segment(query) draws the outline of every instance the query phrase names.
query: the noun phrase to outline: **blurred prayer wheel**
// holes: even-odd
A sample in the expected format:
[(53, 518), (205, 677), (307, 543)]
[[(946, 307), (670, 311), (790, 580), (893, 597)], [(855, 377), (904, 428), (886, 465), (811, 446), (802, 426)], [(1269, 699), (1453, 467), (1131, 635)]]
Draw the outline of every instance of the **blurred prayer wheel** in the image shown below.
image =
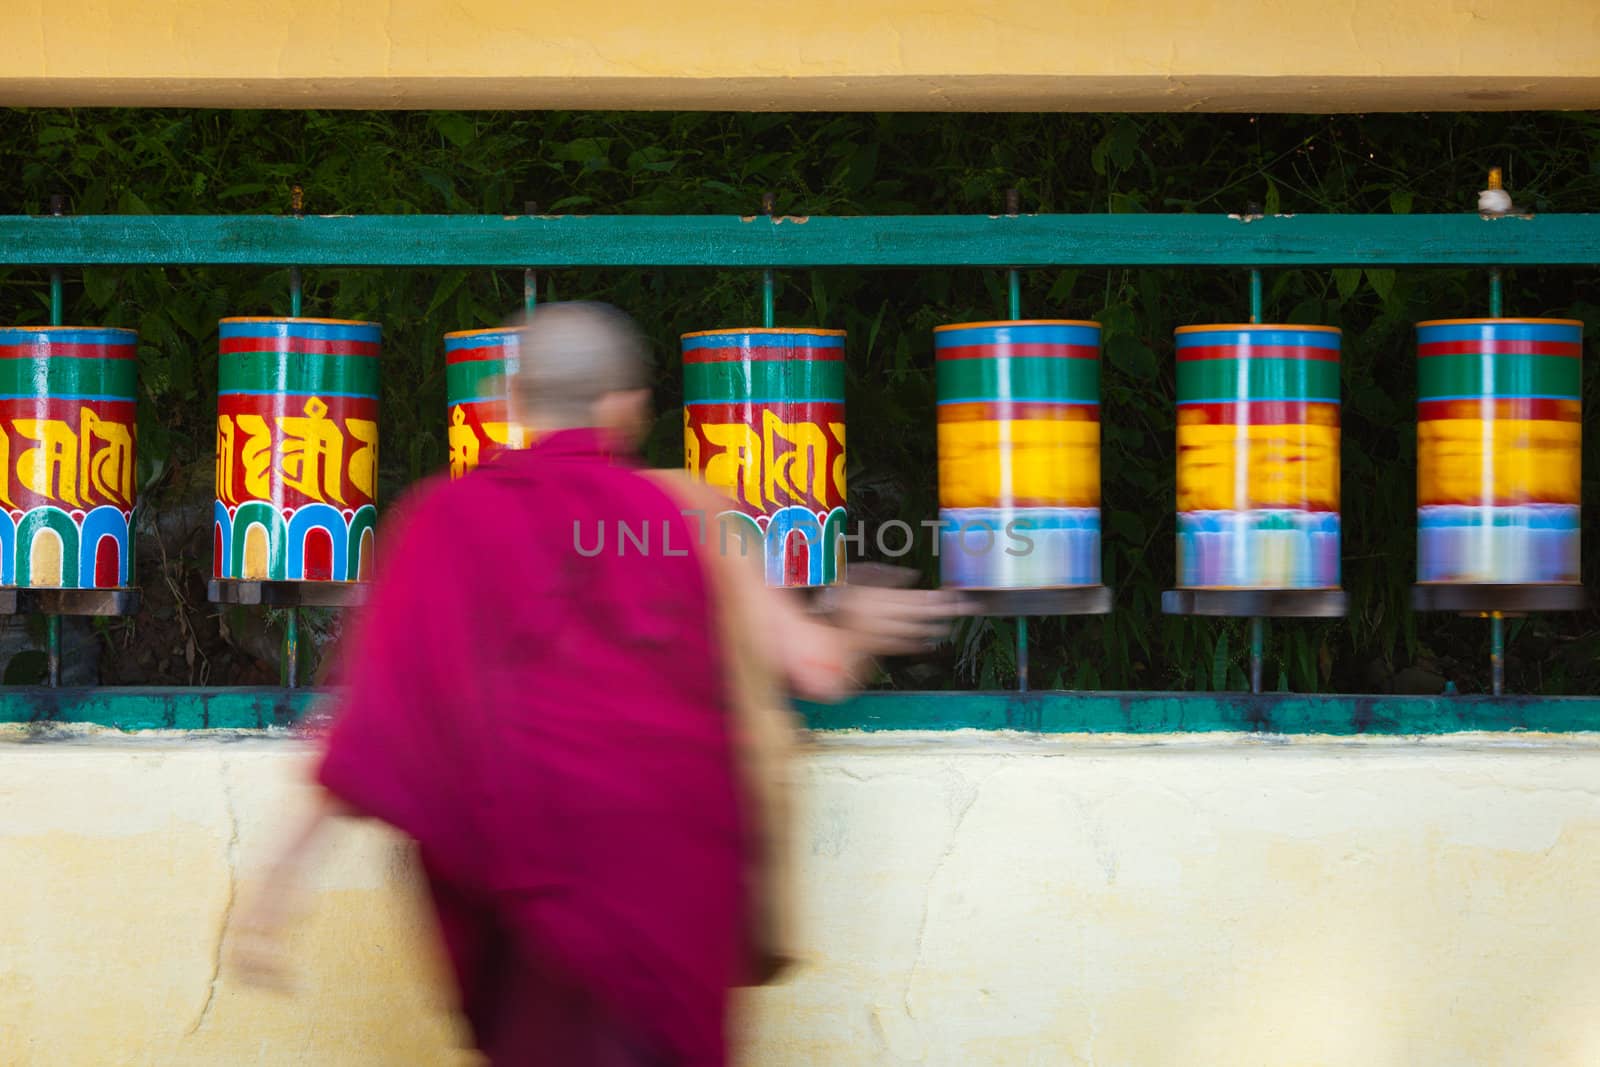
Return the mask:
[(1427, 321), (1417, 324), (1418, 385), (1418, 569), (1413, 601), (1421, 609), (1476, 611), (1565, 610), (1584, 606), (1584, 592), (1580, 584), (1582, 323), (1576, 320), (1481, 318)]
[[(378, 437), (378, 385), (381, 327), (373, 323), (325, 319), (268, 317), (221, 319), (214, 538), (214, 599), (254, 601), (228, 593), (227, 583), (352, 583), (369, 579), (373, 566)], [(308, 602), (266, 599), (262, 603)]]
[(779, 587), (829, 585), (843, 578), (845, 506), (844, 330), (749, 328), (683, 334), (685, 460), (688, 471), (728, 497), (734, 506), (724, 515), (738, 515), (746, 550), (763, 552), (768, 583)]
[(943, 585), (972, 592), (993, 615), (1096, 613), (1110, 610), (1110, 593), (1101, 586), (1100, 325), (1077, 320), (1020, 320), (955, 324), (935, 328), (940, 535), (939, 556)]
[(1176, 330), (1177, 404), (1177, 589), (1163, 598), (1164, 611), (1183, 614), (1319, 616), (1343, 614), (1345, 599), (1340, 588), (1340, 329), (1323, 326), (1253, 324), (1187, 326)]
[(67, 594), (71, 591), (122, 590), (132, 581), (131, 519), (136, 503), (136, 332), (124, 329), (71, 326), (32, 326), (0, 329), (0, 419), (0, 471), (4, 471), (3, 507), (0, 511), (0, 586), (63, 591), (48, 610), (65, 614), (110, 614), (132, 609), (132, 604), (91, 597), (100, 607), (85, 607)]
[(458, 478), (482, 464), (490, 461), (502, 451), (524, 447), (526, 443), (523, 431), (511, 421), (508, 407), (509, 377), (517, 371), (519, 336), (517, 330), (501, 328), (453, 332), (445, 334), (446, 390), (450, 478)]

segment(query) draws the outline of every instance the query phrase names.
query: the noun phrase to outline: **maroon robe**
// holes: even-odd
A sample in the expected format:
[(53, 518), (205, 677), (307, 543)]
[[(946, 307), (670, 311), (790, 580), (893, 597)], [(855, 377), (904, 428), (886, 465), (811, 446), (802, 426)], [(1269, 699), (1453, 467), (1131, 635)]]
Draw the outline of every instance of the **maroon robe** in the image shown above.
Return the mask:
[[(606, 454), (594, 431), (565, 431), (452, 482), (434, 481), (415, 489), (383, 532), (378, 579), (341, 662), (340, 686), (319, 779), (335, 796), (417, 839), (468, 1017), (494, 1064), (725, 1064), (725, 999), (745, 957), (741, 858), (747, 845), (740, 816), (712, 607), (694, 541), (699, 529), (652, 480)], [(618, 539), (620, 519), (635, 537), (648, 528), (648, 553)]]

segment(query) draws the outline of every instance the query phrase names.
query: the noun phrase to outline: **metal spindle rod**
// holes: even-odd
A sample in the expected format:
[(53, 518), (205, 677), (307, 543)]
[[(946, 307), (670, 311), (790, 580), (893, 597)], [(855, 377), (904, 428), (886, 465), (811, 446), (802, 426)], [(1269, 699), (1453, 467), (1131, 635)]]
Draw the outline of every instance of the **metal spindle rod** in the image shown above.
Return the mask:
[[(60, 616), (51, 614), (45, 616), (47, 668), (46, 681), (51, 688), (60, 686), (62, 644)], [(62, 326), (64, 319), (64, 283), (63, 272), (60, 267), (53, 267), (50, 273), (50, 321), (52, 326)], [(66, 200), (63, 195), (57, 194), (50, 197), (50, 212), (52, 216), (63, 216), (66, 212)]]
[[(535, 311), (537, 304), (537, 271), (531, 267), (524, 270), (524, 305), (525, 311), (530, 312)], [(531, 216), (535, 215), (539, 212), (537, 202), (529, 201), (524, 204), (524, 214)]]
[(1252, 617), (1251, 621), (1250, 684), (1252, 694), (1260, 694), (1262, 690), (1266, 619), (1259, 617)]
[[(287, 609), (283, 640), (281, 680), (286, 689), (295, 689), (298, 684), (298, 608), (292, 606)], [(301, 270), (298, 266), (291, 266), (289, 273), (290, 299), (290, 315), (294, 318), (301, 317), (303, 305), (303, 286)], [(303, 189), (296, 184), (291, 191), (291, 206), (293, 215), (297, 218), (303, 217)]]
[(1496, 696), (1503, 695), (1504, 685), (1505, 646), (1504, 619), (1501, 612), (1491, 612), (1491, 665), (1492, 693)]
[[(1504, 621), (1501, 612), (1492, 612), (1491, 617), (1491, 682), (1492, 694), (1496, 696), (1504, 695)], [(1500, 268), (1492, 268), (1489, 273), (1489, 312), (1491, 317), (1498, 318), (1503, 315), (1503, 280)]]
[(287, 610), (283, 642), (284, 656), (284, 668), (282, 672), (284, 686), (290, 690), (298, 687), (298, 609), (290, 606)]
[[(1019, 691), (1029, 691), (1029, 625), (1027, 617), (1019, 616), (1016, 620), (1016, 640), (1017, 686)], [(1007, 271), (1009, 319), (1016, 320), (1021, 318), (1020, 272), (1013, 267)], [(1019, 215), (1019, 194), (1017, 189), (1011, 188), (1006, 191), (1006, 214), (1011, 217)]]
[[(774, 273), (770, 268), (763, 271), (762, 297), (763, 303), (763, 327), (771, 329), (775, 324), (775, 286)], [(775, 210), (775, 194), (769, 191), (762, 195), (762, 213), (770, 220)]]
[[(1251, 642), (1250, 649), (1250, 685), (1252, 694), (1261, 694), (1262, 684), (1265, 647), (1265, 620), (1259, 616), (1250, 619)], [(1262, 277), (1260, 270), (1252, 269), (1249, 275), (1250, 324), (1262, 323), (1263, 309)]]

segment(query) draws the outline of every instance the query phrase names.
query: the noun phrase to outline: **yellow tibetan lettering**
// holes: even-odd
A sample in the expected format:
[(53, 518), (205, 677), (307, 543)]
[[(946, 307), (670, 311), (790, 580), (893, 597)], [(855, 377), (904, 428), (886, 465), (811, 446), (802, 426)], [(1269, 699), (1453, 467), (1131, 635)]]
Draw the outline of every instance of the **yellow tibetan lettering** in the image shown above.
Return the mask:
[(699, 441), (698, 434), (691, 424), (689, 411), (687, 407), (683, 409), (683, 428), (684, 434), (685, 468), (696, 477), (702, 477)]
[[(825, 480), (830, 473), (826, 463), (826, 437), (821, 426), (810, 423), (785, 423), (770, 411), (763, 411), (762, 453), (765, 476), (762, 489), (768, 502), (775, 505), (805, 502), (814, 498), (825, 498)], [(779, 444), (792, 445), (787, 451), (778, 451)]]
[(845, 452), (845, 424), (841, 422), (829, 422), (829, 430), (838, 446), (838, 453), (834, 459), (831, 472), (836, 501), (842, 502), (846, 499)]
[(1581, 424), (1576, 421), (1497, 419), (1490, 423), (1481, 419), (1428, 419), (1418, 425), (1419, 499), (1428, 504), (1492, 504), (1505, 506), (1529, 503), (1579, 503), (1581, 492)]
[(217, 423), (216, 450), (216, 474), (215, 481), (217, 498), (227, 504), (237, 503), (233, 493), (234, 447), (234, 426), (232, 418), (227, 415), (219, 415)]
[(1180, 413), (1178, 431), (1178, 510), (1187, 511), (1275, 508), (1335, 510), (1339, 507), (1339, 428), (1328, 424), (1265, 424), (1242, 426), (1188, 420)]
[(327, 417), (327, 403), (313, 395), (304, 404), (304, 416), (280, 416), (277, 421), (282, 437), (279, 443), (280, 463), (284, 484), (317, 501), (344, 504), (342, 492), (344, 436), (337, 424)]
[(481, 423), (485, 436), (492, 442), (510, 449), (521, 449), (527, 447), (528, 441), (524, 428), (514, 422), (504, 421), (491, 421)]
[(351, 418), (345, 420), (345, 427), (349, 435), (361, 446), (354, 450), (349, 460), (348, 473), (352, 488), (369, 499), (375, 499), (378, 452), (378, 426), (377, 421)]
[(1497, 503), (1579, 503), (1581, 479), (1581, 423), (1576, 421), (1497, 419), (1493, 428), (1496, 457), (1494, 469), (1494, 495)]
[(467, 423), (464, 409), (458, 405), (452, 411), (447, 437), (450, 474), (452, 478), (459, 478), (478, 466), (480, 447), (477, 435)]
[(1098, 422), (1082, 419), (1000, 420), (976, 419), (940, 421), (936, 426), (942, 507), (1098, 507), (1100, 502), (1100, 451)]
[(8, 472), (9, 468), (10, 436), (4, 424), (0, 424), (0, 502), (10, 509), (16, 507), (11, 495), (12, 482)]
[(704, 474), (706, 484), (720, 489), (731, 498), (739, 500), (741, 487), (743, 498), (752, 508), (761, 509), (761, 437), (754, 428), (742, 423), (728, 424), (705, 424), (701, 428), (709, 445), (721, 450), (706, 460)]
[(240, 452), (245, 474), (245, 499), (267, 500), (271, 498), (269, 473), (271, 464), (272, 434), (263, 416), (252, 414), (240, 414), (235, 419), (235, 428), (247, 436)]
[(13, 424), (22, 436), (38, 442), (37, 446), (25, 449), (18, 457), (15, 471), (22, 486), (33, 493), (65, 503), (72, 507), (82, 507), (77, 492), (79, 438), (74, 428), (64, 420), (34, 419), (16, 419)]
[(97, 498), (131, 505), (134, 493), (133, 428), (129, 425), (101, 418), (89, 407), (80, 407), (81, 442), (79, 482), (87, 501), (93, 503)]

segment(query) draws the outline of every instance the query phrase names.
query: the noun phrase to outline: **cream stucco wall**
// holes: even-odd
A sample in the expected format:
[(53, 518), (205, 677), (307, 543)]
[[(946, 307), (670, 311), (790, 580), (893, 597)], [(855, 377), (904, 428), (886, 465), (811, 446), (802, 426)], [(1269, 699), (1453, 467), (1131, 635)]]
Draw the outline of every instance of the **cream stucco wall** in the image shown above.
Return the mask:
[[(763, 1065), (1360, 1065), (1589, 1065), (1600, 1059), (1600, 740), (1517, 736), (1381, 741), (1266, 741), (1235, 737), (1041, 738), (963, 733), (827, 737), (807, 757), (804, 898), (813, 963), (791, 983), (747, 997), (740, 1033), (748, 1062)], [(406, 847), (374, 829), (343, 828), (322, 869), (298, 941), (298, 993), (282, 996), (244, 989), (218, 960), (218, 936), (229, 908), (301, 801), (304, 751), (289, 740), (103, 737), (29, 742), (17, 732), (0, 741), (0, 1065), (470, 1063), (447, 1052), (453, 1032), (413, 893)]]
[(340, 0), (7, 0), (0, 8), (0, 104), (549, 108), (963, 110), (1223, 110), (1310, 111), (1591, 107), (1600, 105), (1600, 7), (1591, 0), (1142, 0), (809, 0), (701, 0), (665, 4), (652, 0)]

